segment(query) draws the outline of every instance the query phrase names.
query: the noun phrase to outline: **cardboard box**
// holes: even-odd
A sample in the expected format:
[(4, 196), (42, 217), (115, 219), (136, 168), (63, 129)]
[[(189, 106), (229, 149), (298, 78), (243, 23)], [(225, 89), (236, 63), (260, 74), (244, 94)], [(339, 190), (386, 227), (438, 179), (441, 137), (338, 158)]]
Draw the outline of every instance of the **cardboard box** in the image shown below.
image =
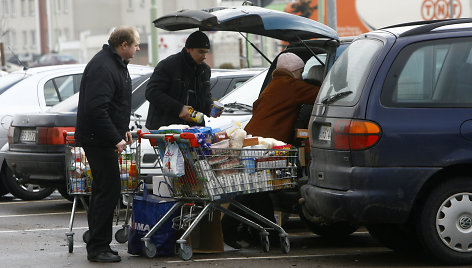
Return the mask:
[(257, 137), (253, 137), (249, 138), (245, 138), (243, 142), (243, 147), (258, 145), (259, 143), (259, 141)]
[(296, 138), (307, 139), (308, 137), (308, 129), (296, 129)]
[(186, 242), (191, 246), (194, 253), (213, 253), (224, 252), (224, 245), (222, 233), (221, 218), (221, 214), (218, 210), (213, 212), (212, 220), (210, 222), (208, 215), (203, 218), (191, 233)]

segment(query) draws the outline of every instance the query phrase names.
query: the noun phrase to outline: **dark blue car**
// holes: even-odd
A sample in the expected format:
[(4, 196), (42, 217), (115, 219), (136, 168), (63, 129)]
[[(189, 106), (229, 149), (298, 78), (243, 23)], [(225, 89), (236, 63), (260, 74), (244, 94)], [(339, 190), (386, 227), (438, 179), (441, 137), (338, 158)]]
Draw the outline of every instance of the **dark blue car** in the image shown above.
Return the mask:
[(309, 181), (301, 190), (303, 211), (306, 217), (320, 216), (329, 221), (366, 225), (371, 235), (392, 249), (414, 252), (425, 252), (448, 264), (472, 264), (472, 19), (467, 19), (411, 23), (389, 27), (359, 36), (338, 59), (325, 79), (312, 112), (309, 128), (312, 158)]

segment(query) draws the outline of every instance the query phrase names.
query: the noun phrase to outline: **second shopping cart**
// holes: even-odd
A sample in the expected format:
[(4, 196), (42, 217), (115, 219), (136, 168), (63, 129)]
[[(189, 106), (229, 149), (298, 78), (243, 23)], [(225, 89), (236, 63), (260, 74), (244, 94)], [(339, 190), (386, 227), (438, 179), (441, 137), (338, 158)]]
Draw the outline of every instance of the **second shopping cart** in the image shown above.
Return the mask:
[[(69, 225), (69, 229), (66, 234), (67, 238), (69, 253), (73, 253), (73, 238), (74, 234), (73, 229), (73, 225), (78, 202), (80, 201), (86, 212), (88, 211), (87, 200), (92, 193), (92, 184), (93, 178), (92, 173), (84, 152), (83, 148), (76, 144), (74, 138), (74, 132), (64, 132), (65, 148), (65, 165), (67, 193), (74, 198)], [(130, 212), (132, 199), (132, 195), (136, 194), (138, 190), (139, 178), (140, 152), (141, 143), (139, 138), (138, 138), (122, 152), (119, 158), (119, 162), (121, 185), (121, 192), (126, 208), (123, 226), (115, 234), (115, 239), (120, 243), (125, 243), (128, 239)], [(115, 213), (116, 225), (118, 225), (120, 218), (120, 204), (118, 204)], [(82, 236), (84, 242), (88, 242), (88, 229)], [(138, 132), (132, 133), (134, 138), (138, 137)]]

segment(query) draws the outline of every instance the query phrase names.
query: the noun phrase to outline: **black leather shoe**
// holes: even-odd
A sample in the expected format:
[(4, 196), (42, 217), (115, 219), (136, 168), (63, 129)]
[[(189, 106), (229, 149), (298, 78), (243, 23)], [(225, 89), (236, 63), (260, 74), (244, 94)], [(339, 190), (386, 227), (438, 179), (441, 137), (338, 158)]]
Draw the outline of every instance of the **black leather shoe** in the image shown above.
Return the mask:
[(95, 256), (88, 256), (87, 259), (92, 262), (108, 263), (113, 262), (119, 262), (121, 261), (121, 257), (117, 255), (115, 255), (110, 252), (102, 252)]
[(110, 252), (114, 255), (118, 255), (118, 251), (114, 250), (110, 248), (109, 251)]

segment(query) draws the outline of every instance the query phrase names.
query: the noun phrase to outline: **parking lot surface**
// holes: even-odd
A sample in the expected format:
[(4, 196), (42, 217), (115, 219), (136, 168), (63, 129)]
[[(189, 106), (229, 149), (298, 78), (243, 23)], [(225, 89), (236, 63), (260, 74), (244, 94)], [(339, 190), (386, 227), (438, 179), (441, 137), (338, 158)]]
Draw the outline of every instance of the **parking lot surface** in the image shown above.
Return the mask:
[[(297, 217), (292, 217), (285, 227), (291, 242), (291, 251), (287, 254), (283, 254), (277, 245), (272, 245), (270, 250), (267, 254), (258, 246), (247, 245), (241, 250), (234, 250), (225, 246), (225, 252), (209, 254), (195, 253), (191, 261), (182, 261), (178, 256), (149, 259), (144, 257), (134, 256), (127, 253), (127, 243), (121, 244), (113, 240), (111, 247), (119, 251), (123, 261), (113, 264), (116, 267), (215, 267), (330, 267), (428, 267), (441, 266), (429, 258), (416, 255), (406, 256), (395, 253), (373, 240), (363, 228), (347, 238), (340, 241), (325, 239), (313, 234), (303, 226)], [(85, 244), (82, 240), (82, 235), (87, 229), (85, 210), (79, 208), (74, 221), (74, 252), (69, 254), (65, 233), (68, 228), (72, 203), (60, 197), (59, 193), (53, 193), (52, 197), (39, 201), (21, 201), (8, 195), (0, 198), (0, 262), (2, 267), (94, 267), (101, 264), (87, 262)], [(114, 230), (121, 228), (120, 223)]]

